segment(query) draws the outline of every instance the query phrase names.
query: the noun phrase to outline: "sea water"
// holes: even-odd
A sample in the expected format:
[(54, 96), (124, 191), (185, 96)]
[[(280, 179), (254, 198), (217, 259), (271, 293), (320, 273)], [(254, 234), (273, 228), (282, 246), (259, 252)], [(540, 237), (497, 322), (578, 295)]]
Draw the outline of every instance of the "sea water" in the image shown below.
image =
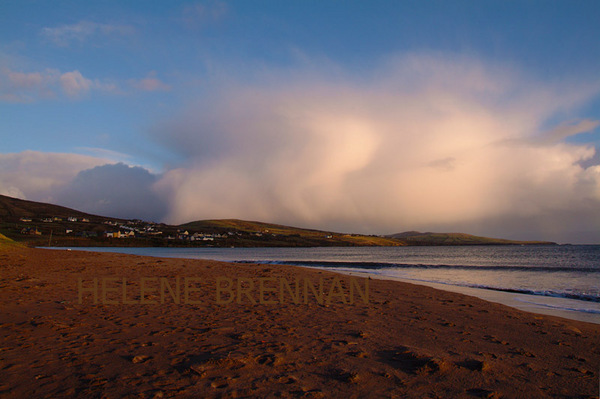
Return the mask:
[(106, 252), (114, 252), (147, 256), (218, 260), (231, 262), (281, 264), (327, 269), (344, 273), (411, 282), (475, 296), (532, 312), (561, 316), (600, 324), (600, 245), (512, 246), (454, 246), (432, 247), (330, 247), (308, 248), (108, 248), (93, 247), (72, 249)]

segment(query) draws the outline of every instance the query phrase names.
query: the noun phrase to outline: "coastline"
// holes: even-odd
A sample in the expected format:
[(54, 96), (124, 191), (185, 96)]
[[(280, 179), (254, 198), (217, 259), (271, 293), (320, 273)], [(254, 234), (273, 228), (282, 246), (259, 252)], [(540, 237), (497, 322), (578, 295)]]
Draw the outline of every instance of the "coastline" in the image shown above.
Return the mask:
[[(251, 304), (247, 302), (218, 305), (214, 299), (216, 277), (255, 279), (274, 277), (292, 281), (296, 278), (332, 280), (338, 273), (291, 266), (229, 264), (223, 262), (87, 252), (18, 248), (0, 251), (2, 277), (0, 353), (4, 378), (0, 385), (0, 395), (7, 397), (73, 395), (91, 397), (137, 395), (144, 397), (202, 396), (207, 397), (266, 396), (279, 392), (285, 397), (382, 396), (421, 397), (425, 396), (526, 397), (564, 396), (593, 397), (598, 394), (600, 325), (525, 312), (469, 296), (396, 281), (370, 279), (368, 302), (318, 304), (315, 300), (304, 303)], [(104, 276), (129, 279), (134, 289), (141, 277), (200, 277), (197, 304), (164, 303), (156, 305), (78, 303), (77, 278), (90, 279)]]
[[(438, 282), (422, 279), (416, 279), (408, 277), (400, 277), (383, 271), (370, 271), (358, 269), (352, 261), (344, 268), (321, 266), (321, 262), (334, 264), (343, 262), (316, 261), (306, 263), (296, 260), (285, 261), (285, 255), (278, 261), (265, 260), (265, 263), (276, 265), (289, 265), (350, 275), (396, 281), (420, 285), (476, 297), (488, 301), (498, 303), (529, 312), (600, 324), (600, 302), (574, 299), (570, 297), (552, 293), (545, 294), (540, 290), (535, 294), (523, 290), (498, 288), (487, 286), (478, 286)], [(148, 248), (128, 248), (124, 250), (120, 247), (107, 248), (103, 247), (88, 247), (86, 248), (72, 248), (76, 250), (99, 252), (125, 253), (144, 256), (163, 257), (189, 259), (206, 259), (237, 263), (247, 261), (253, 264), (261, 264), (261, 256), (253, 254), (248, 257), (231, 254), (225, 256), (218, 251), (199, 257), (197, 253), (193, 251), (173, 254), (165, 251), (148, 251)], [(67, 247), (57, 248), (49, 247), (42, 247), (43, 249), (64, 250), (71, 250)], [(274, 253), (266, 256), (266, 259), (277, 258), (282, 255)], [(271, 248), (275, 250), (280, 248)]]
[[(476, 297), (485, 301), (497, 303), (530, 313), (540, 315), (554, 316), (562, 318), (596, 324), (600, 324), (600, 313), (585, 313), (564, 308), (565, 303), (576, 300), (547, 296), (534, 296), (526, 294), (510, 292), (505, 291), (437, 283), (433, 282), (407, 279), (389, 276), (374, 275), (372, 274), (353, 271), (336, 271), (339, 273), (355, 276), (368, 277), (385, 280), (404, 282), (410, 284), (421, 285), (445, 291)], [(599, 307), (594, 301), (588, 305)]]

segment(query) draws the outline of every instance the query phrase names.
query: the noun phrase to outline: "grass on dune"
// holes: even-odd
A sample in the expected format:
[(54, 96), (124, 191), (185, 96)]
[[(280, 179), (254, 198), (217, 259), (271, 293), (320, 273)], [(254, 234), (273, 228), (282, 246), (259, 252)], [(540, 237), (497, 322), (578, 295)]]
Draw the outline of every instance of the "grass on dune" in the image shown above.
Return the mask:
[(14, 241), (11, 239), (7, 237), (2, 234), (0, 234), (0, 250), (7, 249), (23, 247), (23, 245)]

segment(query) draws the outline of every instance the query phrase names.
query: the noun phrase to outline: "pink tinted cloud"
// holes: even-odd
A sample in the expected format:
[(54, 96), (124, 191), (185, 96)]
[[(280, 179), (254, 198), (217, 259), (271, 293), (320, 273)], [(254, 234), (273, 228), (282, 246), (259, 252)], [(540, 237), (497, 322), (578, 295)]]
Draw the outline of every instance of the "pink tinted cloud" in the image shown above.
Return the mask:
[(70, 97), (77, 97), (82, 94), (88, 92), (94, 84), (91, 80), (84, 77), (82, 75), (79, 71), (76, 70), (71, 72), (67, 72), (61, 75), (59, 79), (60, 86), (65, 94)]
[(52, 69), (46, 69), (42, 71), (30, 72), (14, 71), (9, 68), (5, 68), (0, 71), (0, 101), (11, 102), (20, 102), (24, 103), (33, 102), (44, 99), (57, 98), (62, 94), (69, 98), (74, 100), (82, 98), (87, 94), (94, 91), (105, 93), (121, 93), (121, 90), (116, 82), (108, 80), (92, 79), (85, 76), (78, 70), (63, 72)]
[(110, 161), (104, 158), (68, 153), (49, 153), (29, 150), (18, 153), (10, 153), (0, 154), (0, 194), (8, 195), (25, 199), (44, 201), (52, 200), (53, 192), (69, 183), (80, 171), (104, 164)]
[[(166, 172), (156, 187), (169, 204), (168, 220), (177, 223), (206, 218), (230, 218), (255, 219), (322, 228), (378, 233), (466, 225), (472, 233), (484, 234), (493, 219), (505, 235), (515, 236), (513, 220), (536, 220), (530, 228), (549, 238), (554, 228), (574, 229), (600, 219), (600, 165), (583, 168), (580, 161), (592, 159), (596, 150), (591, 145), (566, 143), (559, 138), (595, 129), (599, 122), (591, 120), (550, 134), (559, 140), (534, 144), (547, 120), (599, 93), (588, 90), (588, 85), (555, 86), (534, 81), (511, 70), (493, 68), (475, 60), (419, 55), (397, 60), (376, 71), (371, 79), (328, 79), (313, 73), (302, 78), (283, 75), (256, 85), (230, 85), (230, 89), (205, 101), (200, 101), (155, 132), (160, 140), (184, 159), (180, 167)], [(566, 214), (574, 216), (565, 224)]]
[(151, 75), (147, 77), (139, 80), (130, 80), (131, 86), (139, 90), (151, 92), (156, 91), (167, 91), (171, 90), (171, 86), (163, 82), (157, 78)]

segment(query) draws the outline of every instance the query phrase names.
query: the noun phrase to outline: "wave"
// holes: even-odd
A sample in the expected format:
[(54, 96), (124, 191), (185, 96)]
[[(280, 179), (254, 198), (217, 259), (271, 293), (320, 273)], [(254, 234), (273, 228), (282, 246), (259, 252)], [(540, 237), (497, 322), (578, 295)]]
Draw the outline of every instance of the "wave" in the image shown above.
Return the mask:
[(480, 285), (471, 285), (451, 284), (453, 285), (457, 285), (474, 288), (478, 288), (497, 291), (522, 294), (538, 296), (552, 297), (561, 298), (600, 303), (600, 296), (591, 294), (566, 292), (561, 292), (549, 290), (515, 289), (517, 288), (505, 288), (492, 286)]
[[(454, 283), (431, 280), (416, 279), (403, 277), (403, 279), (407, 280), (424, 282), (472, 288), (483, 289), (502, 292), (521, 294), (537, 296), (552, 297), (592, 302), (600, 303), (600, 296), (592, 294), (567, 292), (563, 291), (543, 290), (513, 288), (509, 288), (486, 285), (478, 284)], [(386, 276), (379, 274), (383, 277)]]
[(507, 271), (547, 272), (573, 272), (600, 273), (600, 268), (592, 267), (568, 267), (520, 266), (488, 265), (451, 265), (439, 264), (435, 265), (427, 264), (412, 264), (400, 263), (352, 261), (298, 261), (294, 260), (284, 261), (262, 260), (235, 260), (234, 263), (267, 264), (273, 264), (303, 266), (330, 268), (353, 268), (370, 270), (395, 268), (396, 269), (447, 269), (470, 270)]
[[(377, 273), (378, 270), (383, 271), (390, 268), (429, 269), (451, 269), (517, 271), (554, 272), (558, 271), (579, 272), (600, 272), (600, 270), (592, 268), (538, 267), (492, 266), (470, 266), (462, 265), (458, 266), (450, 265), (422, 265), (387, 263), (373, 262), (346, 262), (324, 261), (267, 261), (246, 260), (242, 261), (234, 261), (234, 263), (265, 264), (304, 266), (318, 268), (329, 268), (344, 269), (344, 271), (350, 271), (359, 272), (362, 270), (370, 270), (370, 272), (384, 277), (390, 277), (383, 273)], [(449, 282), (401, 277), (406, 280), (416, 281), (488, 290), (503, 292), (536, 296), (552, 297), (600, 303), (600, 295), (561, 291), (528, 289), (522, 288), (510, 288), (479, 284), (472, 284), (456, 282)]]
[(531, 304), (552, 309), (571, 311), (575, 311), (580, 312), (594, 314), (600, 314), (600, 310), (594, 309), (578, 308), (563, 306), (559, 306), (542, 303), (535, 302), (523, 300), (524, 299), (516, 299), (520, 302)]

